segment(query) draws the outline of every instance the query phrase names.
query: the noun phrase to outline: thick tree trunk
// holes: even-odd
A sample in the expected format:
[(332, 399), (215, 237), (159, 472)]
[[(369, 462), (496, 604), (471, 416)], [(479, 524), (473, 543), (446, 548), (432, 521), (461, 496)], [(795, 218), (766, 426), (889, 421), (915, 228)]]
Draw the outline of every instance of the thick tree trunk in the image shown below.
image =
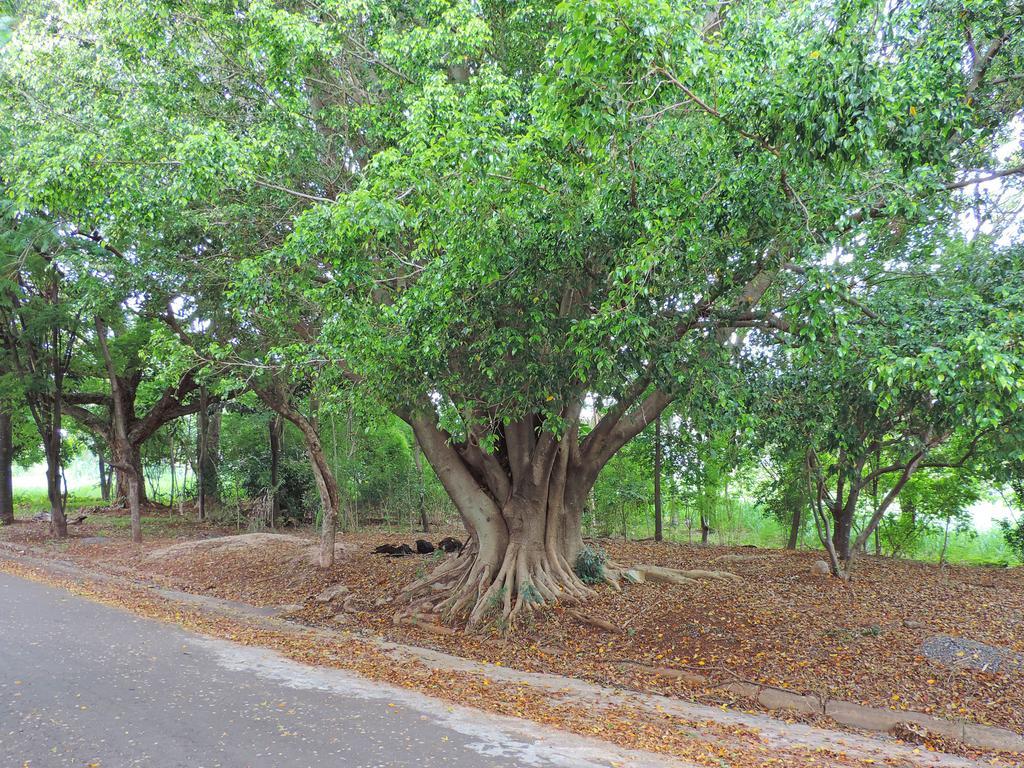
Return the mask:
[(112, 454), (116, 456), (120, 454), (125, 458), (123, 462), (119, 459), (114, 459), (111, 463), (114, 469), (115, 489), (115, 505), (124, 508), (131, 508), (131, 493), (127, 467), (131, 467), (138, 480), (136, 494), (139, 504), (144, 505), (148, 503), (148, 494), (143, 481), (144, 476), (141, 455), (141, 446), (129, 445), (118, 450), (112, 447)]
[(121, 465), (119, 484), (123, 484), (125, 491), (125, 496), (130, 516), (131, 539), (133, 543), (142, 543), (141, 513), (142, 501), (145, 494), (143, 478), (140, 461), (137, 469), (132, 462), (139, 453), (128, 444), (122, 444), (115, 453), (114, 458), (115, 466)]
[(98, 344), (107, 369), (111, 385), (112, 463), (119, 474), (118, 481), (119, 490), (124, 489), (130, 514), (131, 528), (131, 539), (133, 543), (142, 543), (141, 515), (141, 506), (145, 491), (141, 463), (141, 453), (138, 445), (133, 444), (128, 435), (130, 409), (126, 393), (122, 388), (121, 381), (116, 375), (114, 364), (107, 343), (107, 328), (101, 317), (95, 317), (95, 324)]
[(50, 528), (51, 534), (58, 538), (63, 538), (67, 536), (67, 523), (63, 507), (63, 497), (60, 485), (60, 478), (59, 433), (57, 433), (58, 449), (54, 450), (52, 443), (45, 450), (47, 467), (46, 472), (48, 498), (50, 506)]
[(833, 546), (838, 556), (843, 560), (849, 560), (851, 551), (850, 543), (852, 527), (852, 519), (847, 517), (841, 513), (834, 515), (834, 526), (832, 540)]
[(659, 542), (663, 540), (663, 521), (661, 485), (662, 463), (662, 448), (661, 421), (660, 415), (655, 421), (654, 458), (654, 520), (655, 524), (654, 539)]
[(11, 415), (5, 412), (0, 412), (0, 525), (12, 524), (14, 520), (13, 489), (13, 433)]
[(708, 545), (711, 529), (710, 522), (702, 512), (700, 518), (701, 542), (702, 545)]
[(504, 628), (518, 617), (560, 600), (576, 603), (593, 593), (574, 572), (573, 565), (582, 546), (581, 521), (584, 500), (596, 474), (588, 468), (570, 465), (571, 446), (575, 441), (575, 431), (560, 445), (552, 436), (536, 437), (528, 427), (509, 426), (504, 433), (512, 466), (512, 483), (502, 474), (493, 458), (480, 453), (479, 471), (490, 480), (481, 483), (442, 433), (428, 420), (412, 420), (418, 442), (456, 506), (470, 535), (468, 546), (457, 558), (450, 558), (428, 576), (412, 584), (405, 592), (409, 614), (430, 613), (466, 620), (470, 627), (494, 621)]
[(852, 533), (861, 486), (859, 482), (851, 481), (849, 490), (844, 503), (843, 498), (843, 484), (837, 484), (836, 504), (833, 509), (834, 528), (832, 540), (835, 551), (842, 560), (849, 561), (852, 553)]

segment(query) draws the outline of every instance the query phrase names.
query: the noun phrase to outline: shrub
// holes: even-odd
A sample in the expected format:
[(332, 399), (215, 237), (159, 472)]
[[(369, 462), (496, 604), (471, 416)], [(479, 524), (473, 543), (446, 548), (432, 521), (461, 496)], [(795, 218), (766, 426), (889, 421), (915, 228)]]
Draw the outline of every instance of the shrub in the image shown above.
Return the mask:
[(585, 584), (594, 584), (601, 583), (604, 579), (604, 565), (606, 561), (606, 554), (600, 549), (586, 547), (578, 554), (574, 568), (576, 573)]
[(1016, 553), (1018, 557), (1024, 560), (1024, 516), (1019, 521), (1013, 522), (1005, 520), (997, 521), (1002, 531), (1003, 537), (1012, 550)]

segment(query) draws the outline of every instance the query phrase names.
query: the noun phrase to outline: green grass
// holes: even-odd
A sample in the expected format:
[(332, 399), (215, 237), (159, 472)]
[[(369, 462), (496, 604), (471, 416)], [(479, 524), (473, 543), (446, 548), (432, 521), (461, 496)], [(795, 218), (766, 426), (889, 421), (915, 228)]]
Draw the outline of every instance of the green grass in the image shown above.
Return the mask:
[[(946, 556), (947, 561), (953, 564), (976, 565), (995, 565), (1018, 566), (1023, 564), (1007, 544), (999, 530), (989, 530), (980, 533), (972, 532), (951, 533)], [(938, 563), (942, 545), (942, 534), (938, 533), (923, 537), (914, 553), (914, 558)]]
[[(30, 518), (39, 513), (49, 511), (49, 501), (46, 491), (42, 489), (29, 489), (25, 490), (16, 490), (14, 496), (15, 518)], [(97, 489), (90, 489), (86, 488), (69, 492), (67, 504), (67, 509), (69, 513), (80, 508), (104, 504)]]

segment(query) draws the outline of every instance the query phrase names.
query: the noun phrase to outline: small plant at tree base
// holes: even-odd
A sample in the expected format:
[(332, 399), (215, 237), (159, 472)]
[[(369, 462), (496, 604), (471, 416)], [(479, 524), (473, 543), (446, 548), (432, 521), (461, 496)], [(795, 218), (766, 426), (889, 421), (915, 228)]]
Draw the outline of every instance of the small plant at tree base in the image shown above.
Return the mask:
[(487, 614), (500, 614), (506, 593), (506, 589), (503, 587), (488, 598), (486, 606)]
[(577, 575), (585, 584), (597, 584), (603, 582), (605, 578), (604, 567), (607, 557), (601, 549), (588, 547), (581, 550), (577, 557), (574, 569)]
[(537, 589), (530, 582), (524, 582), (519, 591), (522, 599), (529, 604), (539, 604), (543, 602), (543, 598)]

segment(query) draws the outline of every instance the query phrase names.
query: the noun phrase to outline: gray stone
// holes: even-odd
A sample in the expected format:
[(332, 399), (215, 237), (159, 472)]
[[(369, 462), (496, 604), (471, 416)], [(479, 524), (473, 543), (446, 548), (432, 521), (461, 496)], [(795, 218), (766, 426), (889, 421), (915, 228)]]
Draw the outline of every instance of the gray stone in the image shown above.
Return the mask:
[(812, 564), (811, 569), (813, 575), (827, 576), (831, 573), (831, 569), (828, 563), (823, 560), (817, 560)]
[(637, 584), (644, 583), (645, 579), (643, 575), (638, 571), (634, 569), (630, 569), (623, 572), (623, 578), (628, 581)]
[(349, 591), (348, 587), (339, 583), (326, 588), (314, 597), (315, 601), (321, 603), (331, 603), (348, 595)]
[(943, 635), (936, 635), (926, 639), (921, 646), (923, 655), (931, 661), (944, 666), (965, 668), (985, 672), (1024, 672), (1024, 655), (1002, 647), (989, 645), (967, 639)]

